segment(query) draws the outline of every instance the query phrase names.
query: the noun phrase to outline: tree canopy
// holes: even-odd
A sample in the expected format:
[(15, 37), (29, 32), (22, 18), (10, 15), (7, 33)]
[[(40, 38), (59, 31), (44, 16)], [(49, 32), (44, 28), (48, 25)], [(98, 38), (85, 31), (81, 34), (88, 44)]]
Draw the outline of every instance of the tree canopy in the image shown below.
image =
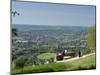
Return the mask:
[(12, 36), (17, 36), (18, 34), (17, 33), (17, 29), (16, 28), (12, 28)]
[(24, 67), (24, 66), (28, 59), (26, 56), (21, 56), (14, 61), (15, 62), (15, 66), (18, 67)]
[(96, 27), (94, 26), (90, 28), (88, 33), (87, 42), (89, 47), (91, 48), (95, 48), (96, 46)]

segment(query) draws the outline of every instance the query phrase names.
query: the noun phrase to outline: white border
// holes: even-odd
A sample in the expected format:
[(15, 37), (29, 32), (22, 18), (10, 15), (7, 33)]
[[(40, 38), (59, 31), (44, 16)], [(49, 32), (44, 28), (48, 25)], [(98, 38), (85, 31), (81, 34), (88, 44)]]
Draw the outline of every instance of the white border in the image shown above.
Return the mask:
[[(0, 0), (0, 75), (10, 75), (10, 0)], [(34, 74), (35, 75), (63, 75), (61, 74), (66, 75), (98, 75), (100, 70), (100, 57), (99, 59), (100, 55), (100, 49), (99, 51), (100, 47), (100, 28), (99, 30), (100, 26), (100, 0), (31, 0), (29, 1), (33, 1), (48, 2), (62, 3), (77, 4), (92, 5), (96, 5), (97, 7), (97, 16), (96, 20), (97, 18), (96, 22), (97, 20), (96, 26), (97, 24), (97, 69), (95, 70), (79, 71), (61, 72), (46, 73)], [(31, 73), (30, 75), (32, 75)]]
[(76, 4), (80, 4), (91, 5), (95, 5), (96, 3), (96, 1), (94, 0), (18, 0), (21, 1), (37, 1), (44, 2), (48, 2), (61, 3), (67, 3)]
[(10, 71), (10, 0), (0, 0), (0, 75), (9, 75), (8, 71), (9, 73)]

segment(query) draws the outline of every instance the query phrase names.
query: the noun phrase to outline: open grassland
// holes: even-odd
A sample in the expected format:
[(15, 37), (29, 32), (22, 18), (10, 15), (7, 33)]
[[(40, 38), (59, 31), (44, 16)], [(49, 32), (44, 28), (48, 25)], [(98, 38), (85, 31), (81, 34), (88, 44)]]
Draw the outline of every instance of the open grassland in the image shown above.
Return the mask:
[(71, 61), (67, 62), (57, 63), (46, 64), (36, 65), (30, 66), (26, 66), (23, 68), (16, 68), (12, 70), (12, 74), (22, 74), (27, 73), (25, 74), (30, 73), (36, 73), (47, 72), (51, 72), (66, 71), (80, 70), (84, 70), (95, 69), (96, 67), (96, 58), (94, 53), (93, 55), (87, 56), (87, 57), (76, 60)]

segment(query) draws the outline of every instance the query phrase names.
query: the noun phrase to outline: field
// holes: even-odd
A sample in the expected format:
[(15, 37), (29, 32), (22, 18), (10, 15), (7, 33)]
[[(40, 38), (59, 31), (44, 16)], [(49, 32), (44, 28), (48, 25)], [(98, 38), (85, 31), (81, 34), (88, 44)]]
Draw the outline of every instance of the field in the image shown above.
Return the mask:
[(17, 74), (30, 73), (34, 73), (47, 72), (51, 72), (66, 71), (80, 70), (84, 70), (95, 69), (96, 67), (96, 55), (94, 54), (92, 55), (91, 55), (87, 57), (78, 59), (79, 60), (69, 61), (70, 62), (56, 63), (46, 64), (38, 65), (26, 66), (28, 67), (14, 69), (12, 72), (13, 74)]

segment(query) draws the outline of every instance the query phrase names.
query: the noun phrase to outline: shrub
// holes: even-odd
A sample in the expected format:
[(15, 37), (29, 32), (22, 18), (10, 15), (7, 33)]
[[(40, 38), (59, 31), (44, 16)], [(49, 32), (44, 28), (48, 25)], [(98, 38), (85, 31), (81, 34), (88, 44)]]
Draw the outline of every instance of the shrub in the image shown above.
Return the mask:
[(21, 56), (19, 57), (14, 61), (16, 69), (17, 68), (19, 68), (22, 67), (20, 68), (24, 67), (26, 62), (27, 62), (28, 58), (24, 56)]

